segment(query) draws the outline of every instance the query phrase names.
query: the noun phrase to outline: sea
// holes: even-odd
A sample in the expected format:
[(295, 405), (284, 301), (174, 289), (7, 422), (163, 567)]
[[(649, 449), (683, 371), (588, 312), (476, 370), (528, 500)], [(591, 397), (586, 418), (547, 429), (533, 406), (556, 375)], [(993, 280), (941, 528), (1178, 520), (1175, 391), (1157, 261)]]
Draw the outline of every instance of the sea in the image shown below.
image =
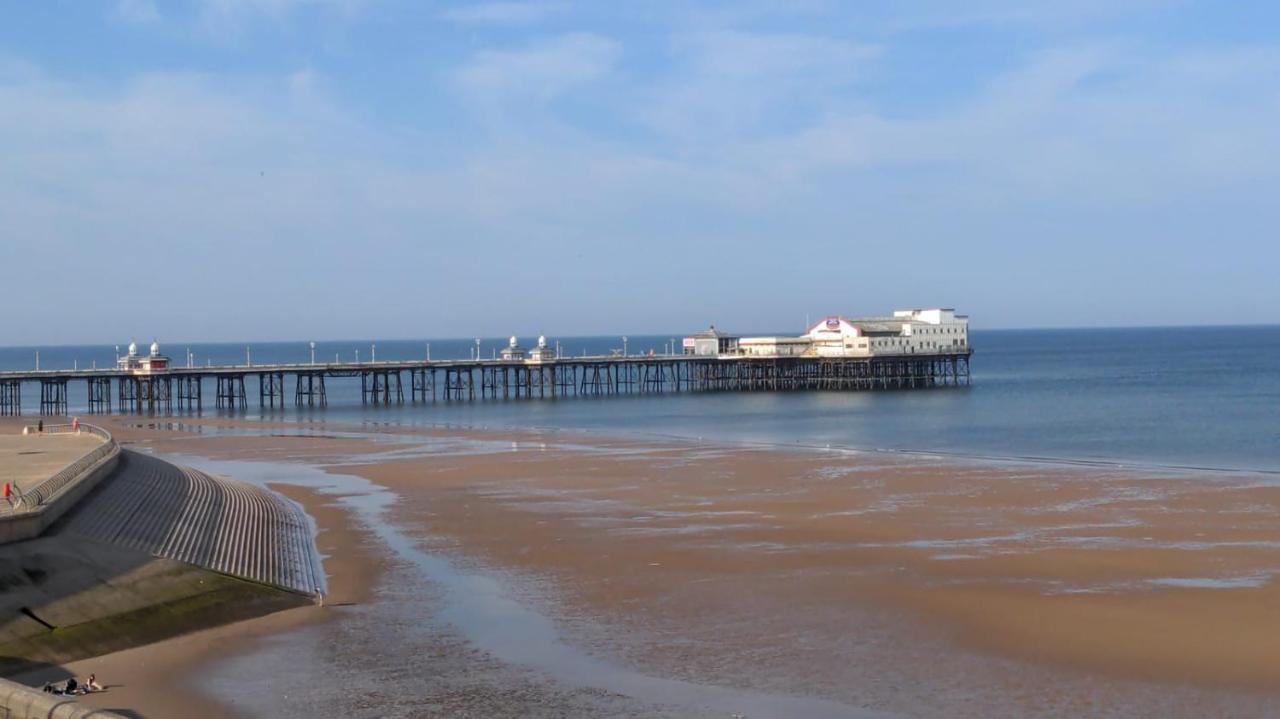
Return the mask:
[[(258, 410), (254, 380), (246, 380), (251, 407), (233, 416), (419, 426), (568, 429), (632, 437), (676, 437), (716, 442), (952, 454), (972, 458), (1021, 459), (1280, 474), (1280, 325), (1101, 329), (972, 330), (972, 383), (969, 387), (862, 392), (673, 393), (661, 395), (411, 403), (388, 407), (361, 406), (358, 379), (329, 379), (327, 409)], [(477, 351), (475, 339), (317, 341), (315, 361), (389, 360), (469, 358)], [(175, 365), (300, 363), (312, 360), (309, 341), (237, 343), (191, 343), (162, 347)], [(40, 369), (112, 366), (123, 346), (0, 347), (0, 370), (34, 368), (38, 352)], [(678, 335), (551, 338), (565, 355), (664, 352), (680, 340)], [(69, 401), (71, 414), (86, 412), (85, 383), (71, 383)], [(39, 390), (31, 383), (23, 389), (24, 414), (37, 415)], [(487, 358), (506, 344), (506, 338), (481, 338), (479, 352)], [(213, 386), (207, 386), (205, 416), (215, 416)]]

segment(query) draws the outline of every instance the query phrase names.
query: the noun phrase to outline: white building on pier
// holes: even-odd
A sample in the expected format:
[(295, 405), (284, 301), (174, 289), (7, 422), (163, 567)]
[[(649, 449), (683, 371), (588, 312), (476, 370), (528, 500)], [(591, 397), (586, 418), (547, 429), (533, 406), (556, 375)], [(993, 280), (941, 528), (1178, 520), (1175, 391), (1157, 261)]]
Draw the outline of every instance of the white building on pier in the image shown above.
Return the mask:
[(161, 354), (158, 342), (154, 341), (151, 345), (147, 356), (139, 355), (136, 341), (130, 341), (126, 355), (117, 359), (117, 369), (128, 371), (134, 374), (149, 374), (167, 371), (170, 366), (170, 358)]
[(685, 353), (707, 356), (788, 357), (859, 357), (943, 354), (968, 354), (968, 317), (957, 314), (950, 308), (896, 310), (891, 316), (856, 318), (833, 315), (813, 324), (802, 336), (729, 337), (712, 329), (694, 334), (684, 340)]
[(714, 325), (710, 325), (709, 329), (698, 331), (683, 339), (682, 348), (682, 353), (686, 355), (707, 356), (725, 355), (738, 353), (739, 336), (728, 333), (717, 329)]
[(501, 354), (501, 359), (507, 361), (524, 361), (526, 354), (525, 349), (520, 346), (517, 337), (513, 336), (510, 337), (508, 346), (502, 349)]
[(527, 362), (537, 363), (553, 361), (557, 358), (557, 353), (555, 348), (549, 345), (544, 334), (538, 338), (536, 346), (528, 352)]

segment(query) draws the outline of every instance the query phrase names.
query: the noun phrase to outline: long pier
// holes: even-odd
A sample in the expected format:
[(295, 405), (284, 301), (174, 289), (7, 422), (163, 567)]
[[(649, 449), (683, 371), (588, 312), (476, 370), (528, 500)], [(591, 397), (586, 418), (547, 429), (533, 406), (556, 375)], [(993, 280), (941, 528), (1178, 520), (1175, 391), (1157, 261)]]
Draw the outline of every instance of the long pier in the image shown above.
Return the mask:
[(323, 407), (328, 404), (326, 379), (359, 378), (362, 402), (368, 405), (507, 399), (729, 391), (860, 391), (962, 386), (970, 384), (970, 349), (932, 354), (837, 357), (802, 356), (790, 357), (658, 355), (563, 357), (547, 361), (470, 359), (175, 367), (145, 373), (121, 369), (0, 371), (0, 416), (22, 414), (24, 385), (38, 385), (40, 415), (67, 415), (69, 383), (86, 382), (88, 412), (201, 412), (209, 402), (219, 410), (247, 410), (255, 393), (259, 408)]

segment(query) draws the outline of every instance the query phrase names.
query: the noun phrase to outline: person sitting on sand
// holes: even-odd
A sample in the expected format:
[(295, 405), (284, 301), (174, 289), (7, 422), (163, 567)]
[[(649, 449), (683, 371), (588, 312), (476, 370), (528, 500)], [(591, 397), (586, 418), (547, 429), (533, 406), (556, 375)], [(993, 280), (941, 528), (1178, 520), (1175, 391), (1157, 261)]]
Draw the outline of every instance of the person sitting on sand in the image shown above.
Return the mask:
[(64, 690), (64, 694), (73, 695), (77, 693), (77, 689), (78, 685), (76, 680), (73, 676), (67, 680), (66, 685)]
[(103, 687), (96, 681), (96, 675), (91, 673), (88, 678), (84, 681), (83, 686), (86, 692), (93, 692), (102, 691)]

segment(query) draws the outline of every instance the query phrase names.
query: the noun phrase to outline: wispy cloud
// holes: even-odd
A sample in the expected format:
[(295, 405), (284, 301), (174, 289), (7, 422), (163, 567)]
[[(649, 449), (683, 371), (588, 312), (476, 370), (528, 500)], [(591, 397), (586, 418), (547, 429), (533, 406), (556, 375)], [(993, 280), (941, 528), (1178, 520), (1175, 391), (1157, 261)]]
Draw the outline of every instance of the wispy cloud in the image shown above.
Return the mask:
[(648, 99), (642, 111), (645, 120), (669, 136), (694, 138), (736, 136), (772, 129), (779, 122), (786, 123), (827, 106), (835, 98), (847, 94), (850, 84), (856, 82), (880, 53), (878, 46), (814, 35), (718, 31), (674, 36), (670, 48), (673, 70), (646, 92)]
[(114, 10), (114, 16), (122, 21), (133, 24), (149, 24), (161, 21), (161, 15), (152, 0), (117, 0)]
[(1280, 120), (1280, 101), (1254, 91), (1265, 78), (1280, 73), (1280, 55), (1273, 52), (1235, 51), (1193, 56), (1135, 58), (1133, 53), (1097, 47), (1041, 52), (1023, 66), (991, 80), (980, 92), (943, 111), (915, 117), (890, 117), (870, 110), (826, 113), (816, 124), (792, 134), (775, 137), (735, 153), (762, 168), (771, 168), (779, 179), (799, 181), (848, 173), (891, 181), (902, 176), (929, 194), (930, 201), (961, 207), (976, 200), (1005, 207), (1133, 208), (1136, 203), (1172, 207), (1198, 195), (1280, 179), (1280, 170), (1262, 158), (1280, 153), (1280, 139), (1271, 128)]
[(357, 17), (372, 0), (199, 0), (198, 23), (206, 34), (224, 40), (233, 40), (255, 27), (259, 22), (268, 21), (275, 25), (286, 25), (307, 13), (320, 13), (327, 19), (345, 22)]
[(467, 96), (489, 106), (515, 102), (547, 102), (573, 89), (596, 81), (609, 73), (621, 55), (621, 46), (613, 40), (594, 34), (577, 33), (558, 36), (520, 49), (506, 50), (484, 50), (476, 54), (454, 74), (454, 82)]
[(565, 12), (569, 9), (569, 3), (551, 1), (531, 2), (492, 2), (461, 5), (444, 12), (442, 16), (451, 21), (463, 24), (526, 25), (541, 21), (551, 16)]
[(1113, 19), (1171, 8), (1179, 4), (1180, 0), (1078, 0), (1066, 3), (1053, 0), (1025, 0), (1010, 3), (1004, 0), (970, 0), (966, 2), (952, 2), (948, 0), (915, 0), (884, 7), (888, 10), (873, 17), (877, 24), (891, 29), (906, 30), (933, 28), (998, 27), (1074, 27), (1082, 24)]

